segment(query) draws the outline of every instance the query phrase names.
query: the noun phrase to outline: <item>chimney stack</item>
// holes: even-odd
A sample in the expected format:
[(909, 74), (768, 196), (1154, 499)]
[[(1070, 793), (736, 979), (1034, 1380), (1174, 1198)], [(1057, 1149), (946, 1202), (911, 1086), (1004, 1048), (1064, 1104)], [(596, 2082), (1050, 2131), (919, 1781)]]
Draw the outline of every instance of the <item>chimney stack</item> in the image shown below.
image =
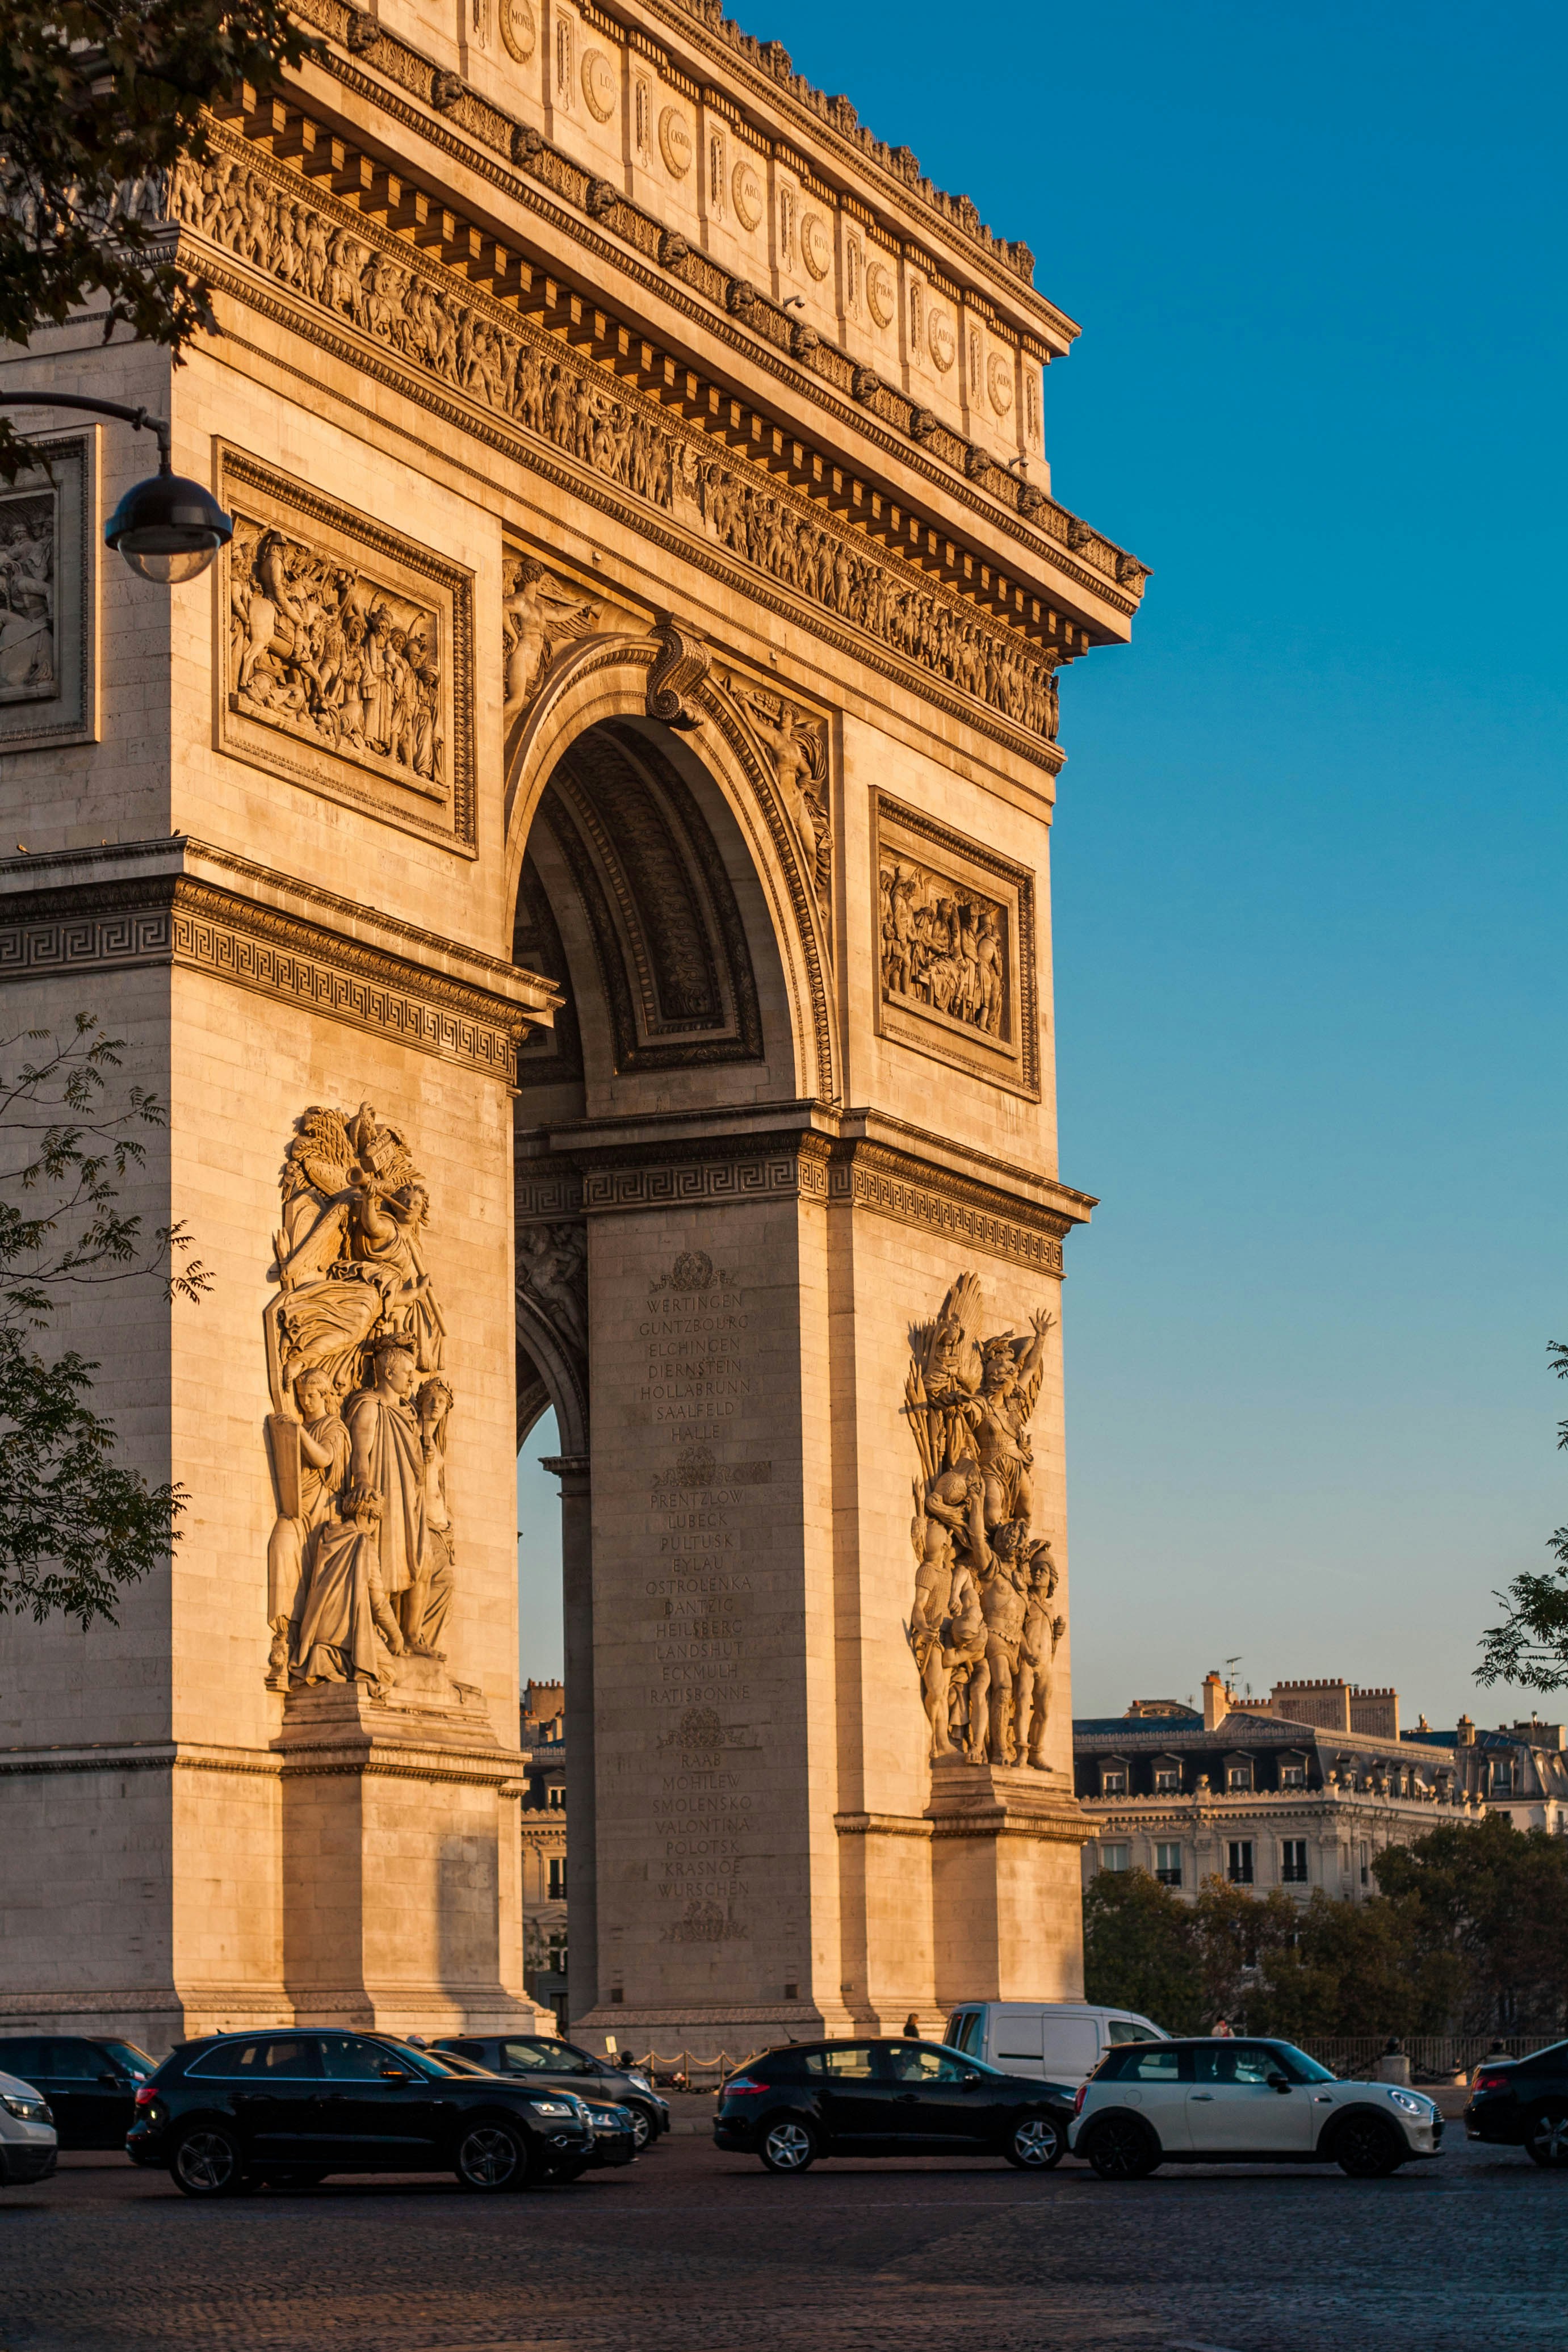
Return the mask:
[(1231, 1696), (1222, 1676), (1217, 1671), (1211, 1670), (1205, 1676), (1204, 1684), (1204, 1721), (1205, 1730), (1214, 1730), (1230, 1711)]

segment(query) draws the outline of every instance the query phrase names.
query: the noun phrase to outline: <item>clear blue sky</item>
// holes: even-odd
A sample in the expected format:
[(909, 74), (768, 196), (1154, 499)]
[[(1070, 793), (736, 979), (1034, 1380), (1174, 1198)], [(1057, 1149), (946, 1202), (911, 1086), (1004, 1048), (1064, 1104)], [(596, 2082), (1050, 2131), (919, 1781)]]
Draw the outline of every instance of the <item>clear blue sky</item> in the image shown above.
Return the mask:
[(1131, 649), (1098, 653), (1066, 675), (1054, 874), (1062, 1174), (1104, 1203), (1070, 1248), (1066, 1303), (1075, 1713), (1120, 1712), (1132, 1696), (1188, 1696), (1209, 1665), (1238, 1654), (1245, 1681), (1330, 1673), (1400, 1688), (1408, 1717), (1502, 1719), (1517, 1694), (1478, 1692), (1469, 1676), (1492, 1594), (1568, 1517), (1568, 1463), (1553, 1447), (1568, 1393), (1548, 1376), (1546, 1340), (1568, 1337), (1563, 554), (1565, 16), (1543, 5), (1103, 5), (1062, 12), (784, 1), (746, 28), (784, 41), (799, 67), (1038, 257), (1036, 283), (1085, 328), (1045, 386), (1054, 493), (1155, 567)]

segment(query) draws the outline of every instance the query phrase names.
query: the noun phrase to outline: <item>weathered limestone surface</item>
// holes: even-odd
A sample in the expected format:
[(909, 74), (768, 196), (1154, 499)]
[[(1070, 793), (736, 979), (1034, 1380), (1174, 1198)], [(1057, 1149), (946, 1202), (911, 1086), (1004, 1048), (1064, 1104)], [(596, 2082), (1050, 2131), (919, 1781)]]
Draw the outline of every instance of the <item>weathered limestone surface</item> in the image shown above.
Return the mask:
[[(694, 2042), (890, 2023), (964, 1995), (1071, 1992), (1079, 1981), (1058, 1289), (1063, 1237), (1092, 1205), (1057, 1176), (1047, 870), (1060, 668), (1129, 633), (1143, 568), (1048, 498), (1040, 373), (1077, 331), (1031, 284), (1031, 262), (763, 48), (674, 0), (351, 9), (310, 0), (328, 54), (273, 100), (242, 92), (215, 128), (215, 163), (166, 192), (167, 233), (209, 274), (222, 330), (180, 369), (79, 321), (5, 366), (72, 456), (57, 508), (0, 515), (16, 583), (0, 721), (0, 977), (5, 1035), (98, 1012), (172, 1115), (130, 1192), (150, 1228), (184, 1220), (216, 1280), (199, 1307), (126, 1290), (64, 1319), (139, 1465), (189, 1492), (174, 1562), (93, 1633), (8, 1623), (0, 1636), (0, 1813), (7, 1866), (0, 2017), (110, 2024), (153, 2046), (214, 2025), (352, 2016), (411, 2030), (525, 2019), (518, 1892), (514, 1453), (547, 1403), (562, 1425), (573, 1805), (573, 1994), (585, 2029)], [(83, 552), (146, 457), (127, 433), (62, 421), (51, 387), (140, 403), (173, 419), (176, 468), (210, 481), (242, 526), (210, 579), (166, 594)], [(317, 1185), (326, 1255), (300, 1273), (346, 1320), (326, 1392), (279, 1388), (280, 1175), (310, 1113), (374, 1108), (355, 1167)], [(1008, 1335), (1027, 1385), (1028, 1486), (985, 1476), (981, 1343)], [(938, 1493), (906, 1388), (962, 1276), (962, 1324)], [(1049, 1704), (1018, 1731), (978, 1687), (1017, 1689), (1021, 1648), (1057, 1616)], [(61, 586), (47, 647), (27, 573), (47, 524)], [(336, 1628), (328, 1680), (307, 1678), (311, 1579)], [(443, 1577), (444, 1612), (395, 1584), (395, 1560)], [(374, 1422), (393, 1451), (374, 1472), (350, 1440)], [(403, 1138), (426, 1204), (374, 1144)], [(942, 1686), (960, 1752), (931, 1760)], [(268, 1547), (298, 1580), (269, 1601)], [(983, 1498), (962, 1500), (968, 1429)]]

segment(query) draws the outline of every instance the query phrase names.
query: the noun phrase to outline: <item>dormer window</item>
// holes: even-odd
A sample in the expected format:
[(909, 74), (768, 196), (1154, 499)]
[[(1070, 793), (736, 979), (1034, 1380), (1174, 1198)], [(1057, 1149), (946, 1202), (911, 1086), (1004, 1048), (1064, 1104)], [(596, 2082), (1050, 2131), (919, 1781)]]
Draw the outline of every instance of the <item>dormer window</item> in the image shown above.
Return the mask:
[(1129, 1771), (1127, 1759), (1113, 1756), (1102, 1759), (1100, 1768), (1100, 1793), (1104, 1797), (1127, 1795), (1129, 1789)]
[(1178, 1793), (1182, 1786), (1182, 1768), (1179, 1759), (1162, 1757), (1154, 1761), (1152, 1787), (1157, 1793)]
[(1511, 1794), (1514, 1784), (1514, 1768), (1511, 1759), (1498, 1759), (1493, 1761), (1491, 1768), (1491, 1787), (1493, 1794)]
[(1254, 1788), (1253, 1766), (1250, 1759), (1228, 1762), (1226, 1769), (1226, 1787), (1227, 1793), (1249, 1793)]
[(1287, 1753), (1279, 1759), (1279, 1785), (1283, 1790), (1303, 1790), (1307, 1784), (1306, 1759), (1299, 1754)]

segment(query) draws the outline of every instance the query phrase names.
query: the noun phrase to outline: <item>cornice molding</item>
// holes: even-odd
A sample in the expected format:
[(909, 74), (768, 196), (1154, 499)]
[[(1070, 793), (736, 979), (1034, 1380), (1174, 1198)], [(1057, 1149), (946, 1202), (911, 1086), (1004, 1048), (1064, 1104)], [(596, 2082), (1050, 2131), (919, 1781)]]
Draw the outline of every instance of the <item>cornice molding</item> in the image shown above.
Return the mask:
[[(469, 983), (188, 872), (112, 874), (35, 889), (0, 888), (0, 983), (86, 971), (161, 966), (190, 969), (458, 1064), (512, 1086), (518, 1048), (555, 990), (540, 981), (533, 1007), (490, 988)], [(0, 864), (0, 885), (17, 879), (15, 861)], [(286, 877), (271, 876), (268, 882), (293, 890)]]

